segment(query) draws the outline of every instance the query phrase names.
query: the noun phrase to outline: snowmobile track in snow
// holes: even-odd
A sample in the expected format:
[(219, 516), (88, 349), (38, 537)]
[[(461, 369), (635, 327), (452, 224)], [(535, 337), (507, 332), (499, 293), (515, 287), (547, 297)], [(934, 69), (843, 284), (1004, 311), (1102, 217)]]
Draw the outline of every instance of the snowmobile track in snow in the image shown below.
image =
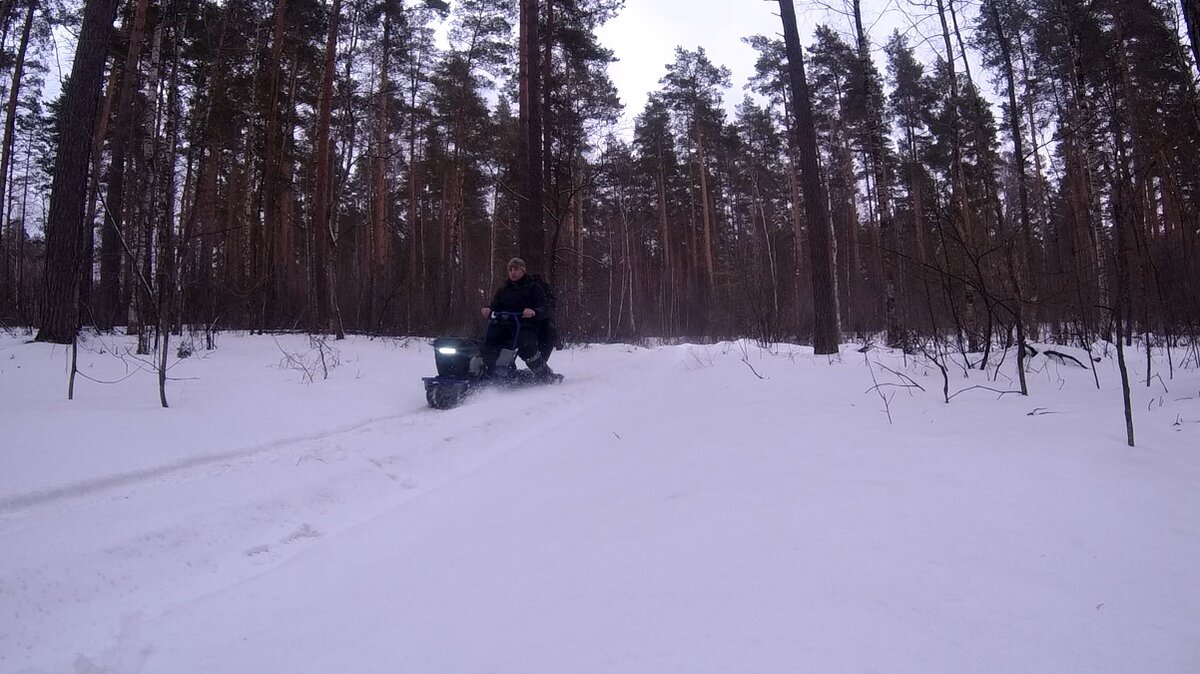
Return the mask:
[[(114, 490), (188, 479), (192, 472), (225, 463), (256, 458), (274, 451), (335, 437), (387, 422), (408, 419), (427, 425), (439, 423), (465, 408), (474, 409), (479, 405), (486, 405), (492, 397), (519, 394), (523, 392), (487, 391), (473, 400), (471, 405), (452, 410), (432, 410), (421, 404), (401, 413), (370, 418), (331, 429), (293, 436), (249, 447), (193, 458), (140, 470), (0, 498), (0, 520), (19, 519), (30, 509), (100, 495)], [(568, 405), (564, 412), (550, 415), (539, 422), (506, 439), (496, 454), (502, 454), (550, 428), (565, 423), (625, 390), (628, 384), (623, 384), (617, 391), (575, 404)], [(545, 389), (528, 389), (528, 393), (543, 391), (563, 393), (559, 397), (573, 398), (573, 394), (590, 389), (592, 384), (612, 380), (602, 376), (590, 376), (580, 379), (571, 379)], [(681, 362), (684, 356), (681, 351), (675, 359), (669, 359), (667, 364), (647, 371), (632, 365), (619, 371), (633, 371), (637, 380), (647, 379)], [(451, 433), (446, 440), (456, 437), (461, 433)], [(481, 424), (486, 426), (493, 421), (489, 418)]]
[(368, 419), (333, 429), (301, 435), (255, 446), (212, 455), (197, 457), (171, 464), (110, 476), (96, 480), (80, 482), (42, 491), (36, 491), (0, 499), (0, 517), (8, 517), (27, 509), (58, 501), (84, 497), (117, 488), (130, 486), (149, 481), (157, 481), (165, 477), (224, 462), (248, 458), (285, 447), (312, 441), (321, 440), (360, 429), (374, 424), (409, 416), (410, 412)]

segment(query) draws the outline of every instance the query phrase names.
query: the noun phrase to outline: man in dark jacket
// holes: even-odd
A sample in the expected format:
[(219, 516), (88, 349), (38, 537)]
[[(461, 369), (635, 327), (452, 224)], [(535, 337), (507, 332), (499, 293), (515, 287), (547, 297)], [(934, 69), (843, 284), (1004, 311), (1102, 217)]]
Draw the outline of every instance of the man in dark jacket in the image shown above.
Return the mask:
[(537, 377), (545, 379), (552, 378), (554, 374), (545, 361), (545, 356), (539, 349), (540, 323), (549, 318), (548, 299), (542, 286), (528, 277), (524, 259), (513, 257), (507, 265), (508, 280), (495, 294), (490, 305), (480, 309), (483, 317), (490, 317), (493, 312), (519, 314), (519, 319), (512, 318), (499, 320), (490, 327), (485, 339), (484, 358), (488, 371), (494, 365), (500, 348), (511, 348), (518, 319), (520, 323), (520, 332), (516, 347), (517, 353)]

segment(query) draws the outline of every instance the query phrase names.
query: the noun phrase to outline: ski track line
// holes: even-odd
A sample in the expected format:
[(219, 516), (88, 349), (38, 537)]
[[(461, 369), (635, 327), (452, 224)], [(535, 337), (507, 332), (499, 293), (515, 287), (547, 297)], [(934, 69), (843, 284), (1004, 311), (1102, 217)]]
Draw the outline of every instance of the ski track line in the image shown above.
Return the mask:
[[(621, 395), (628, 390), (629, 383), (616, 382), (608, 391), (591, 399), (577, 400), (577, 404), (570, 405), (567, 410), (517, 434), (508, 435), (504, 442), (496, 444), (493, 450), (466, 469), (429, 489), (413, 495), (414, 499), (429, 495), (467, 478), (493, 462), (522, 447), (531, 439), (567, 424), (582, 415)], [(621, 368), (615, 372), (634, 371), (637, 376), (633, 378), (636, 384), (681, 365), (687, 353), (680, 348), (673, 357), (664, 363), (648, 369), (639, 367), (640, 363), (633, 363)], [(571, 383), (600, 381), (613, 382), (612, 378), (593, 375), (579, 380), (568, 379), (562, 386), (570, 387)], [(489, 427), (493, 422), (489, 421), (481, 424), (473, 424), (472, 429)], [(558, 395), (558, 402), (563, 402), (563, 395)]]
[(0, 499), (0, 518), (6, 518), (25, 510), (62, 500), (80, 498), (120, 487), (133, 485), (221, 462), (247, 458), (292, 445), (325, 439), (357, 430), (375, 424), (407, 417), (422, 412), (422, 409), (367, 419), (334, 428), (272, 441), (251, 447), (215, 454), (193, 457), (171, 464), (127, 472), (91, 480), (87, 480), (49, 489), (30, 492)]
[[(505, 442), (497, 443), (488, 451), (472, 459), (469, 464), (435, 482), (424, 484), (419, 488), (405, 493), (402, 498), (359, 521), (342, 528), (323, 532), (322, 540), (327, 544), (339, 537), (389, 515), (397, 509), (408, 507), (414, 502), (438, 493), (467, 479), (499, 460), (525, 446), (530, 439), (566, 424), (583, 414), (615, 398), (628, 388), (628, 383), (618, 383), (603, 394), (570, 406), (568, 410), (523, 432), (506, 436)], [(633, 370), (637, 376), (633, 378), (635, 382), (640, 382), (683, 364), (687, 351), (680, 349), (673, 358), (662, 364), (648, 369), (639, 367), (640, 363), (634, 363), (613, 372), (618, 373)], [(493, 427), (498, 422), (492, 417), (485, 420), (475, 420), (464, 433), (473, 433)], [(263, 569), (258, 575), (266, 574), (278, 565), (289, 563), (307, 553), (306, 549), (296, 550), (289, 558), (279, 560), (269, 569)], [(589, 376), (579, 379), (571, 379), (561, 386), (571, 387), (572, 383), (601, 381), (612, 382), (612, 378), (603, 376)], [(451, 414), (464, 408), (452, 410), (422, 410), (439, 415)], [(557, 401), (563, 402), (561, 394)]]
[[(431, 411), (423, 406), (415, 409), (390, 415), (370, 418), (330, 429), (285, 438), (222, 453), (192, 457), (175, 463), (77, 482), (57, 487), (0, 498), (0, 521), (20, 516), (30, 509), (58, 502), (78, 499), (115, 489), (160, 480), (165, 477), (228, 461), (248, 458), (293, 445), (320, 440), (355, 431), (376, 424), (408, 417), (419, 417)], [(616, 396), (623, 388), (618, 387), (612, 392), (581, 405), (572, 407), (568, 413), (528, 430), (499, 446), (492, 457), (501, 456), (531, 438), (564, 423)], [(665, 371), (683, 361), (685, 352), (679, 351), (674, 358), (659, 366), (648, 370), (638, 370), (643, 378)], [(577, 381), (605, 381), (609, 378), (594, 375)], [(462, 474), (472, 473), (491, 459), (485, 460)], [(617, 372), (637, 368), (637, 364), (630, 364)]]

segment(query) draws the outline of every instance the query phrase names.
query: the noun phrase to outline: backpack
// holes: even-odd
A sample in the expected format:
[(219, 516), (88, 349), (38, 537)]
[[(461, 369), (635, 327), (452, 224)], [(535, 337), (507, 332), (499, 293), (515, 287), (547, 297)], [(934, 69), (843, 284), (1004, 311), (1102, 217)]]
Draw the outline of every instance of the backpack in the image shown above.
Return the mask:
[(547, 316), (539, 323), (538, 336), (539, 348), (547, 357), (551, 350), (562, 348), (560, 336), (554, 321), (554, 312), (557, 300), (553, 290), (549, 282), (539, 274), (529, 274), (528, 278), (543, 289), (546, 299)]
[(546, 298), (546, 305), (548, 312), (547, 320), (552, 319), (554, 311), (556, 308), (556, 297), (550, 284), (541, 274), (529, 274), (528, 277), (531, 281), (541, 287)]

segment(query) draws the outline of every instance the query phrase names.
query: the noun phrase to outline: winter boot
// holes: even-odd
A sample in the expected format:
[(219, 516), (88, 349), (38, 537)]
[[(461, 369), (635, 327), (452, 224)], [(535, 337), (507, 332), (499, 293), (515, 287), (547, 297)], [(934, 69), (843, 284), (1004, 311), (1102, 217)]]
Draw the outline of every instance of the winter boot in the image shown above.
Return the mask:
[(526, 363), (533, 374), (535, 379), (539, 381), (551, 381), (555, 379), (555, 374), (548, 365), (540, 352), (533, 355)]

